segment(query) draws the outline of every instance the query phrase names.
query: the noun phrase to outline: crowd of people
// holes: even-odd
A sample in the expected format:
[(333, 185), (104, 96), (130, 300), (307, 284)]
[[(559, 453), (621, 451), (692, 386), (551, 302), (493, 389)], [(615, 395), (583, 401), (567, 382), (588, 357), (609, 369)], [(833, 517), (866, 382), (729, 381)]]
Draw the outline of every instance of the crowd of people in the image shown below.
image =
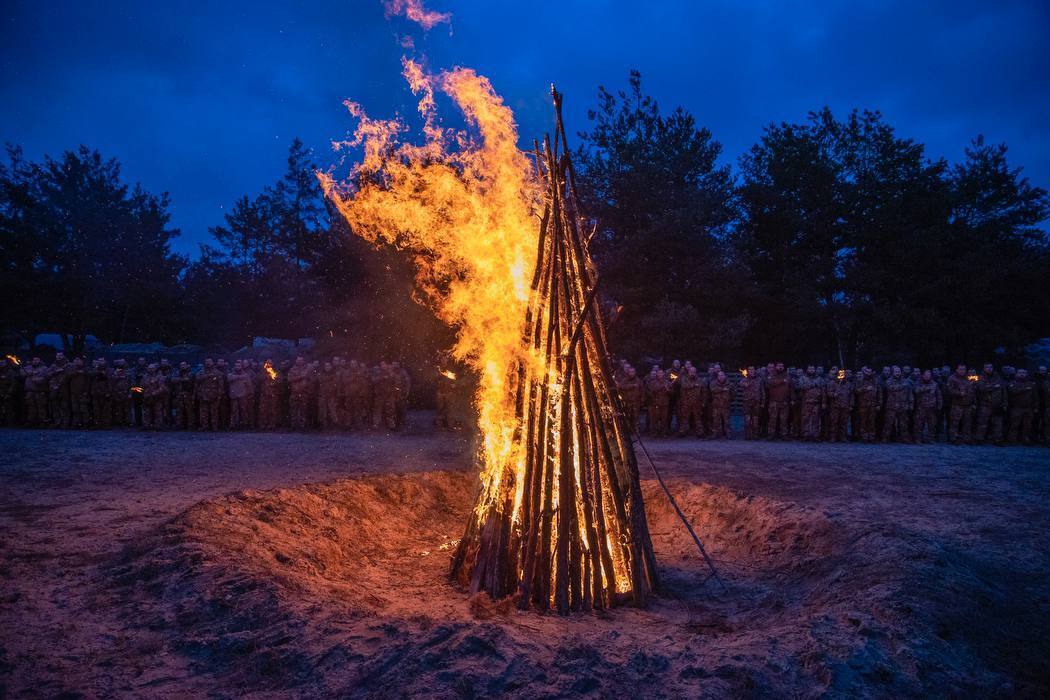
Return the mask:
[(728, 439), (731, 435), (729, 418), (736, 398), (743, 413), (743, 438), (748, 439), (922, 443), (943, 440), (955, 444), (1050, 444), (1050, 378), (1042, 365), (1030, 376), (1027, 369), (1004, 366), (998, 372), (992, 364), (985, 364), (980, 372), (962, 365), (929, 369), (905, 366), (884, 366), (879, 373), (866, 366), (857, 371), (832, 366), (829, 370), (815, 366), (793, 368), (777, 362), (729, 373), (716, 363), (704, 369), (675, 360), (667, 370), (655, 364), (644, 378), (625, 360), (615, 369), (615, 378), (628, 420), (637, 430), (652, 436), (689, 436)]
[[(1050, 376), (1042, 365), (1031, 376), (1026, 369), (985, 364), (980, 372), (962, 365), (928, 369), (899, 366), (854, 370), (813, 366), (795, 368), (776, 363), (729, 372), (716, 362), (702, 368), (675, 360), (667, 370), (655, 364), (643, 378), (627, 360), (617, 364), (614, 377), (627, 419), (642, 434), (657, 437), (674, 435), (719, 439), (733, 436), (730, 419), (735, 407), (742, 412), (744, 439), (921, 443), (942, 440), (955, 444), (1050, 444)], [(404, 427), (412, 380), (398, 361), (383, 361), (373, 366), (340, 357), (311, 362), (301, 356), (277, 366), (270, 360), (207, 358), (197, 367), (162, 359), (158, 362), (72, 358), (59, 352), (49, 366), (36, 357), (25, 363), (9, 354), (0, 365), (0, 424), (68, 428), (140, 427), (144, 429), (212, 430), (399, 430)], [(448, 430), (459, 426), (450, 416), (456, 375), (446, 371), (438, 374), (435, 427)]]
[[(308, 361), (301, 356), (278, 367), (273, 361), (208, 359), (194, 369), (185, 361), (174, 367), (166, 358), (151, 364), (141, 357), (135, 362), (77, 357), (70, 360), (60, 351), (49, 366), (36, 357), (25, 363), (9, 354), (0, 367), (0, 424), (64, 428), (102, 428), (136, 426), (145, 429), (213, 430), (274, 430), (280, 428), (337, 430), (399, 430), (404, 426), (412, 379), (398, 361), (383, 361), (371, 368), (362, 362), (335, 357), (325, 361)], [(437, 427), (451, 429), (448, 413), (450, 382), (439, 383)]]

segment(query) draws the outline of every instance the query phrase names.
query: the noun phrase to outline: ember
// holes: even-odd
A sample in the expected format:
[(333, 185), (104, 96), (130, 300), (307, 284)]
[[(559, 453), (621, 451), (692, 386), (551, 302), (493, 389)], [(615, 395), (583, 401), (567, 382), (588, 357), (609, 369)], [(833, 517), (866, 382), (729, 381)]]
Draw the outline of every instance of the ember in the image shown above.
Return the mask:
[[(483, 444), (479, 452), (481, 485), (474, 509), (452, 561), (452, 575), (475, 592), (484, 591), (494, 599), (519, 594), (519, 607), (555, 608), (562, 614), (630, 601), (642, 606), (657, 583), (657, 574), (629, 431), (613, 387), (604, 330), (596, 302), (597, 280), (581, 228), (573, 170), (561, 116), (561, 96), (552, 90), (557, 121), (554, 139), (535, 146), (532, 165), (518, 147), (513, 115), (485, 78), (463, 68), (428, 77), (416, 63), (404, 59), (404, 76), (420, 100), (426, 142), (420, 146), (396, 142), (401, 124), (369, 119), (357, 104), (347, 103), (360, 122), (351, 145), (364, 147), (364, 159), (352, 172), (356, 188), (338, 184), (327, 174), (319, 175), (325, 191), (359, 236), (405, 248), (415, 256), (417, 282), (442, 319), (458, 328), (453, 357), (474, 367), (481, 377), (476, 398)], [(447, 92), (481, 134), (479, 143), (460, 133), (453, 139), (436, 125), (434, 90)]]

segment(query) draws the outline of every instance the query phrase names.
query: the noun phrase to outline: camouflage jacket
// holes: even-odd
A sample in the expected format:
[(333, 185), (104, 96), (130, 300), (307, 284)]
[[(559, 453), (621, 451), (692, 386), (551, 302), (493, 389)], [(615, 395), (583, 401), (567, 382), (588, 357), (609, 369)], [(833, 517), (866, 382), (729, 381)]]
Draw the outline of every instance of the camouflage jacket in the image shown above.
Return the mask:
[(1005, 390), (1004, 383), (1000, 376), (996, 372), (989, 375), (982, 374), (976, 384), (976, 392), (978, 404), (982, 407), (994, 408), (993, 409), (1002, 407), (1005, 401)]
[(1006, 388), (1009, 408), (1012, 410), (1030, 411), (1038, 407), (1037, 394), (1037, 388), (1036, 383), (1027, 377), (1026, 379), (1015, 379), (1008, 383)]
[(940, 388), (936, 381), (931, 380), (928, 382), (921, 380), (913, 386), (914, 401), (916, 408), (927, 409), (940, 409), (942, 406), (942, 396)]

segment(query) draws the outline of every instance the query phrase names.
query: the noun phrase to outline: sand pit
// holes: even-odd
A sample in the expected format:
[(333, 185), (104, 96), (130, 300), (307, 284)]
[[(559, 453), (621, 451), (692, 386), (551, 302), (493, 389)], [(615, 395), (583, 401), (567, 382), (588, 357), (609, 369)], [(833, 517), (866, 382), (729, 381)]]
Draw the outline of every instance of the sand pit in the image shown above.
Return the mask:
[[(922, 587), (929, 567), (964, 567), (966, 562), (932, 550), (904, 548), (879, 532), (845, 532), (817, 510), (719, 488), (674, 481), (672, 488), (730, 585), (725, 593), (717, 588), (654, 481), (643, 485), (665, 592), (649, 610), (622, 609), (561, 619), (469, 597), (446, 580), (449, 552), (471, 504), (473, 478), (461, 472), (432, 472), (405, 476), (383, 475), (265, 491), (249, 490), (200, 502), (124, 551), (100, 573), (119, 592), (123, 621), (141, 646), (169, 649), (185, 657), (189, 672), (221, 679), (223, 685), (257, 692), (290, 691), (307, 695), (374, 696), (433, 694), (450, 697), (504, 694), (539, 697), (591, 692), (605, 696), (668, 696), (846, 693), (881, 695), (919, 694), (934, 687), (970, 692), (1025, 691), (1004, 675), (984, 671), (972, 654), (963, 653), (943, 625), (962, 590), (937, 596)], [(956, 575), (959, 586), (972, 585), (973, 571)]]

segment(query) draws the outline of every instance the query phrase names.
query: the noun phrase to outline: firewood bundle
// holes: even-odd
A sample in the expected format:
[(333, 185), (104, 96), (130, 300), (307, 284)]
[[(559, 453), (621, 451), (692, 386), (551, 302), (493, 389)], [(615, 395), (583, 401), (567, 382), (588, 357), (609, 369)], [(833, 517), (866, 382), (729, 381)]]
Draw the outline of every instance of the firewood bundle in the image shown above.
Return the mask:
[(452, 560), (452, 577), (495, 600), (517, 594), (519, 607), (545, 610), (553, 607), (560, 614), (630, 603), (643, 606), (657, 585), (657, 571), (639, 483), (638, 464), (615, 385), (597, 298), (597, 279), (582, 229), (573, 169), (562, 119), (562, 96), (552, 88), (556, 119), (555, 135), (535, 147), (536, 170), (546, 192), (529, 304), (524, 318), (522, 342), (537, 361), (519, 363), (511, 380), (519, 423), (515, 439), (522, 447), (523, 462), (506, 467), (497, 498), (483, 491)]

